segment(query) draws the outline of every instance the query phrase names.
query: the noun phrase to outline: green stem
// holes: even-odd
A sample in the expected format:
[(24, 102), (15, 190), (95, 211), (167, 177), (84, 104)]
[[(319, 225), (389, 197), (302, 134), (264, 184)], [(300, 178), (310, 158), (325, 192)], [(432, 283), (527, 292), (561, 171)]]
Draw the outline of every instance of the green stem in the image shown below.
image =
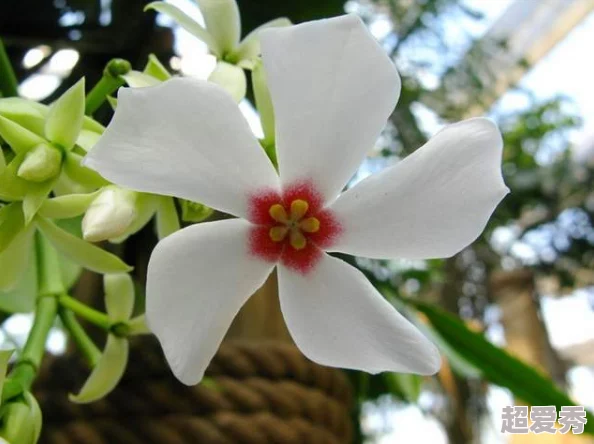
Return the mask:
[(65, 294), (59, 297), (58, 299), (60, 306), (66, 308), (95, 325), (109, 332), (112, 326), (112, 322), (107, 315), (84, 304), (72, 297)]
[(59, 310), (60, 319), (68, 331), (70, 335), (80, 350), (91, 367), (95, 367), (97, 364), (101, 356), (101, 351), (96, 346), (90, 337), (86, 333), (82, 326), (77, 321), (72, 311), (62, 307)]
[(121, 76), (126, 74), (131, 71), (131, 66), (129, 62), (123, 59), (112, 59), (106, 66), (103, 72), (103, 75), (97, 84), (93, 88), (86, 97), (85, 114), (87, 115), (91, 115), (105, 102), (106, 98), (114, 92), (125, 83)]
[(3, 96), (8, 97), (18, 96), (18, 83), (11, 63), (9, 58), (7, 54), (3, 43), (0, 38), (0, 91)]

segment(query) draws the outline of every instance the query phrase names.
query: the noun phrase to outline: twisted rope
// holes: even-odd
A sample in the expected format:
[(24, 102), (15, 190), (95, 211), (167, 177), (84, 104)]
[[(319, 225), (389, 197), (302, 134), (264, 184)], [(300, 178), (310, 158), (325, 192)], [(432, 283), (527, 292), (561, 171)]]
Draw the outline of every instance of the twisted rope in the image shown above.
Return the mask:
[(73, 404), (67, 398), (67, 392), (77, 390), (87, 374), (72, 358), (55, 359), (46, 366), (36, 394), (43, 412), (45, 428), (42, 442), (61, 444), (88, 443), (223, 443), (321, 443), (347, 443), (351, 441), (350, 407), (351, 395), (349, 383), (342, 372), (317, 365), (306, 359), (295, 347), (288, 344), (271, 342), (255, 343), (229, 342), (223, 344), (207, 370), (210, 383), (187, 387), (177, 382), (168, 369), (158, 345), (144, 341), (141, 347), (133, 347), (128, 370), (118, 388), (106, 398), (88, 405)]

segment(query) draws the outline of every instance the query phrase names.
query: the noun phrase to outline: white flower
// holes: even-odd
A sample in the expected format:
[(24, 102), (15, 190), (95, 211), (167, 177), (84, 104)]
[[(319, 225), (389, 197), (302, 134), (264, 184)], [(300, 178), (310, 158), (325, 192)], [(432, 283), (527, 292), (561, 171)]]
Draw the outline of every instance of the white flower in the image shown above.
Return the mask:
[(281, 308), (292, 337), (305, 355), (320, 364), (375, 372), (392, 371), (432, 374), (439, 369), (440, 359), (436, 348), (376, 291), (360, 271), (324, 251), (331, 251), (376, 258), (433, 258), (453, 255), (479, 236), (496, 205), (508, 191), (501, 177), (502, 138), (496, 126), (487, 119), (473, 119), (446, 127), (424, 146), (399, 163), (339, 194), (379, 135), (398, 98), (401, 82), (393, 64), (356, 16), (345, 16), (261, 32), (262, 51), (275, 113), (279, 175), (265, 155), (231, 97), (215, 85), (191, 79), (173, 79), (153, 88), (121, 89), (116, 115), (103, 136), (84, 162), (118, 185), (141, 191), (183, 197), (234, 215), (239, 218), (193, 225), (166, 238), (155, 248), (148, 268), (147, 317), (149, 326), (159, 339), (175, 375), (186, 384), (198, 383), (238, 310), (277, 266)]

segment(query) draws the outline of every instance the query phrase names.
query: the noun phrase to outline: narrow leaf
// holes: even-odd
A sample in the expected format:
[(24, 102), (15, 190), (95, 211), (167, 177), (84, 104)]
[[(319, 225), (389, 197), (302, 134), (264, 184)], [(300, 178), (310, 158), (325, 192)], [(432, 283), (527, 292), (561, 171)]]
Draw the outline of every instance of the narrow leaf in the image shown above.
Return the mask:
[(161, 81), (165, 81), (172, 77), (167, 69), (162, 64), (154, 54), (150, 54), (148, 59), (149, 59), (143, 71), (144, 73), (157, 79)]
[[(576, 405), (568, 396), (555, 385), (553, 381), (536, 369), (530, 366), (489, 342), (482, 334), (472, 331), (459, 319), (455, 316), (427, 303), (407, 299), (405, 302), (424, 314), (437, 332), (470, 362), (481, 371), (484, 378), (493, 383), (509, 389), (514, 395), (531, 405), (555, 405), (559, 410), (562, 405)], [(594, 434), (594, 423), (587, 422), (585, 433)]]
[(161, 201), (156, 215), (157, 233), (160, 240), (180, 229), (180, 224), (178, 215), (173, 198), (164, 195), (160, 200)]
[(3, 252), (13, 241), (24, 228), (24, 217), (22, 209), (22, 204), (18, 202), (14, 202), (0, 208), (0, 252)]
[(25, 225), (29, 224), (41, 206), (46, 200), (54, 185), (58, 178), (54, 178), (41, 183), (36, 183), (26, 195), (23, 201), (23, 212), (25, 220)]
[(0, 254), (0, 290), (5, 292), (13, 289), (17, 286), (24, 274), (31, 259), (33, 248), (33, 227), (28, 227), (17, 234), (13, 240)]
[(106, 274), (103, 278), (105, 297), (105, 301), (106, 311), (111, 320), (118, 322), (127, 321), (132, 314), (134, 305), (134, 285), (131, 276), (126, 273), (121, 273), (117, 274)]
[(39, 209), (38, 212), (41, 216), (52, 219), (63, 219), (72, 218), (83, 214), (101, 191), (97, 191), (93, 193), (79, 194), (71, 194), (57, 197), (45, 200)]
[(65, 153), (66, 154), (63, 166), (64, 171), (69, 178), (85, 186), (93, 188), (98, 188), (110, 184), (96, 172), (81, 165), (82, 156), (72, 152)]
[(47, 113), (40, 110), (37, 103), (25, 99), (14, 97), (0, 99), (0, 115), (16, 123), (42, 137), (44, 133), (45, 118)]
[(19, 155), (15, 156), (7, 166), (0, 171), (0, 199), (9, 201), (16, 200), (22, 200), (28, 191), (34, 184), (25, 180), (18, 176), (18, 171), (24, 159), (25, 155), (20, 153)]
[(207, 44), (211, 52), (219, 57), (222, 54), (219, 45), (210, 33), (203, 27), (177, 7), (161, 1), (148, 4), (144, 9), (145, 11), (152, 10), (161, 13), (170, 17), (184, 29), (197, 38)]
[(162, 82), (158, 79), (142, 72), (132, 70), (126, 74), (121, 76), (125, 81), (129, 87), (135, 88), (142, 87), (148, 87), (157, 85)]
[(69, 398), (72, 402), (79, 403), (89, 403), (101, 399), (112, 391), (117, 385), (124, 373), (128, 359), (129, 345), (127, 340), (110, 334), (107, 339), (106, 345), (99, 361), (91, 373), (78, 395), (70, 395)]
[(238, 7), (235, 0), (196, 0), (205, 21), (206, 28), (214, 40), (216, 41), (222, 55), (232, 52), (234, 48), (238, 45), (241, 32), (241, 25)]
[(31, 244), (30, 249), (29, 257), (26, 269), (14, 288), (4, 291), (0, 290), (0, 310), (9, 313), (30, 313), (34, 310), (38, 292), (37, 265), (35, 248)]
[(71, 234), (60, 228), (53, 223), (42, 217), (38, 216), (34, 219), (38, 227), (59, 252), (69, 259), (92, 271), (104, 274), (107, 273), (117, 273), (129, 271), (133, 269), (116, 256)]
[(70, 150), (74, 145), (82, 128), (84, 115), (85, 101), (85, 86), (84, 77), (64, 93), (57, 101), (52, 104), (46, 123), (45, 132), (46, 137), (52, 142), (66, 150)]
[(265, 23), (251, 31), (241, 42), (231, 57), (236, 61), (248, 61), (254, 63), (261, 53), (259, 34), (263, 29), (278, 27), (285, 27), (293, 25), (288, 18), (282, 18), (278, 18)]
[(0, 393), (3, 387), (7, 371), (9, 361), (15, 350), (0, 350)]
[(94, 131), (89, 130), (85, 129), (82, 129), (76, 141), (76, 145), (82, 148), (86, 152), (90, 151), (97, 142), (101, 136), (101, 134)]
[(48, 143), (45, 139), (22, 126), (0, 115), (0, 135), (12, 149), (16, 154), (23, 154), (35, 146), (41, 144)]
[(273, 108), (269, 90), (267, 84), (266, 74), (264, 68), (263, 63), (259, 62), (254, 67), (252, 74), (252, 82), (256, 105), (259, 115), (264, 134), (264, 145), (273, 145), (275, 141), (275, 124)]

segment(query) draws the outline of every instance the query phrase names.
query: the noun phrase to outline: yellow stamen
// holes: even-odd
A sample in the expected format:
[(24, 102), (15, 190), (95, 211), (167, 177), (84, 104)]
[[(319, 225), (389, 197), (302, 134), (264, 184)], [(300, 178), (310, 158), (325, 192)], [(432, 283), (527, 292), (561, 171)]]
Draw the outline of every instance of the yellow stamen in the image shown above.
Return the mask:
[(269, 229), (269, 235), (271, 239), (271, 240), (275, 242), (279, 242), (283, 241), (287, 234), (288, 234), (289, 228), (285, 226), (276, 226)]
[(290, 233), (290, 243), (293, 248), (297, 250), (300, 250), (306, 247), (307, 241), (304, 235), (299, 230), (295, 229), (293, 229)]
[(305, 200), (299, 199), (295, 199), (297, 200), (292, 201), (290, 211), (291, 215), (291, 219), (296, 222), (302, 219), (307, 212), (309, 208), (308, 204)]
[(320, 222), (317, 218), (313, 217), (310, 217), (301, 221), (299, 224), (299, 228), (304, 231), (308, 233), (314, 233), (319, 231), (320, 227)]
[(276, 221), (280, 223), (288, 223), (288, 217), (286, 212), (283, 206), (279, 204), (275, 204), (270, 207), (269, 212), (270, 216)]

